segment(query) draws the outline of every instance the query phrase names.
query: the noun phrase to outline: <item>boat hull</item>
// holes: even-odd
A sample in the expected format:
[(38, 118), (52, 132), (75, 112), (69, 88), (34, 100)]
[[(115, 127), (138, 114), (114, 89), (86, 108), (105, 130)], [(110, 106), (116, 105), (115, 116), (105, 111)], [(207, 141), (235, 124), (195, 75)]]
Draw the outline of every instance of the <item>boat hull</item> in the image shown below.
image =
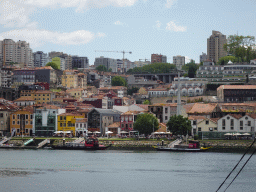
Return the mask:
[(166, 151), (181, 152), (203, 152), (208, 150), (206, 149), (202, 149), (198, 148), (194, 149), (196, 148), (172, 148), (164, 147), (161, 147), (157, 148), (157, 151)]
[(52, 148), (54, 149), (65, 150), (105, 150), (111, 146), (104, 146), (94, 147), (78, 146), (54, 146), (53, 144)]

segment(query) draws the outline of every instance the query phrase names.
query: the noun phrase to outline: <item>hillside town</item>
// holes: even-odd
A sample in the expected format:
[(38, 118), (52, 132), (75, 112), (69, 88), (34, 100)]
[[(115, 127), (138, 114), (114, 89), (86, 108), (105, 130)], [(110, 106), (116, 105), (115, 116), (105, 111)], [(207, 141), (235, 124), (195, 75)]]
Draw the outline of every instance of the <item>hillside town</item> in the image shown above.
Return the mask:
[[(255, 49), (252, 49), (252, 56), (238, 59), (231, 53), (226, 51), (223, 47), (227, 42), (226, 36), (217, 31), (212, 31), (212, 35), (207, 40), (207, 52), (199, 56), (201, 63), (195, 63), (192, 59), (189, 63), (185, 63), (185, 56), (173, 56), (173, 62), (167, 62), (167, 56), (159, 54), (152, 54), (150, 59), (142, 59), (133, 62), (124, 57), (130, 53), (123, 51), (123, 59), (117, 59), (102, 57), (95, 58), (94, 64), (90, 65), (87, 57), (74, 56), (61, 52), (55, 52), (45, 53), (41, 51), (33, 52), (28, 42), (5, 39), (0, 42), (0, 64), (1, 68), (0, 79), (0, 136), (15, 136), (20, 137), (33, 136), (48, 137), (65, 135), (71, 137), (87, 136), (91, 134), (96, 134), (100, 136), (123, 137), (129, 137), (138, 132), (133, 126), (138, 116), (147, 113), (154, 115), (158, 120), (159, 124), (150, 135), (159, 135), (167, 137), (172, 134), (167, 125), (171, 116), (180, 115), (189, 120), (192, 128), (190, 135), (197, 135), (201, 138), (224, 138), (228, 133), (244, 135), (255, 135), (256, 117), (256, 64)], [(154, 71), (148, 68), (154, 66)], [(161, 66), (165, 70), (160, 70)]]

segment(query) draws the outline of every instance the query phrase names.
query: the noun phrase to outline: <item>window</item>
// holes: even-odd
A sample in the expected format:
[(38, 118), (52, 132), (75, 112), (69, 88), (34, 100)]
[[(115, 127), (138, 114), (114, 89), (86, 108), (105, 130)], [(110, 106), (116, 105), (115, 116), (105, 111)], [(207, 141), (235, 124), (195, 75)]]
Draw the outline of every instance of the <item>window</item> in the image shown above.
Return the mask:
[(20, 129), (17, 129), (17, 133), (20, 133)]
[(60, 120), (64, 119), (62, 118), (64, 117), (60, 116)]
[(169, 119), (167, 118), (169, 117), (165, 116), (165, 120)]
[(251, 121), (248, 121), (248, 124), (246, 125), (251, 126)]
[(26, 119), (28, 119), (28, 115), (26, 113)]
[(234, 119), (231, 119), (230, 126), (234, 126)]
[(18, 114), (17, 117), (17, 119), (20, 119), (20, 114)]
[(25, 133), (28, 133), (28, 129), (25, 129)]
[(17, 121), (17, 125), (20, 125), (20, 121)]
[(213, 127), (215, 128), (213, 129), (217, 131), (217, 127)]
[(122, 124), (122, 129), (124, 126), (124, 124)]
[(196, 125), (196, 121), (193, 121), (193, 125)]
[(15, 119), (15, 115), (13, 115), (13, 119)]
[(62, 127), (62, 123), (60, 123), (60, 127)]
[(13, 121), (12, 124), (15, 125), (15, 121)]
[(64, 120), (66, 120), (66, 116), (64, 116)]
[(202, 132), (201, 131), (201, 127), (198, 127), (198, 131)]
[(222, 130), (225, 130), (225, 127), (222, 127)]
[(129, 124), (129, 127), (132, 128), (132, 124)]
[(240, 121), (240, 126), (243, 126), (243, 121)]
[(165, 108), (165, 113), (168, 113), (168, 108)]
[(30, 125), (34, 124), (33, 123), (33, 121), (30, 121)]
[(222, 122), (222, 126), (225, 126), (225, 119), (223, 119)]
[(243, 127), (240, 127), (240, 130), (243, 130)]
[(209, 131), (213, 131), (213, 127), (212, 129), (210, 126)]
[(206, 120), (205, 124), (206, 122), (207, 126), (209, 124), (209, 120)]
[(3, 113), (0, 113), (0, 117), (3, 117)]
[(25, 125), (28, 125), (28, 121), (24, 122), (27, 124)]
[(33, 119), (33, 115), (30, 115), (30, 119)]

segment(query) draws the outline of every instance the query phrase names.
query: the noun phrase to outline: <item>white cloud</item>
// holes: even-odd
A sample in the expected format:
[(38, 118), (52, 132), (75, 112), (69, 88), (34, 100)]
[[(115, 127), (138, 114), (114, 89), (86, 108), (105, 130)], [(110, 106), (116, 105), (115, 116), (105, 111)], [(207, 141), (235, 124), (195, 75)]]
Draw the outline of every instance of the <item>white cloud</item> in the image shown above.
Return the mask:
[(123, 23), (119, 21), (114, 22), (115, 25), (123, 25)]
[[(4, 25), (6, 27), (23, 27), (29, 24), (30, 20), (29, 18), (30, 14), (34, 12), (36, 8), (26, 5), (20, 1), (10, 0), (0, 1), (0, 24)], [(34, 22), (33, 25), (38, 24)]]
[(184, 26), (180, 26), (176, 25), (174, 21), (169, 21), (171, 22), (167, 23), (166, 29), (171, 31), (180, 32), (185, 32), (187, 29), (188, 28)]
[(19, 28), (26, 27), (29, 25), (34, 27), (38, 24), (35, 22), (30, 22), (30, 15), (35, 12), (37, 8), (49, 8), (53, 9), (62, 8), (72, 7), (76, 8), (77, 12), (93, 8), (100, 8), (108, 6), (121, 7), (131, 6), (135, 4), (138, 0), (2, 0), (0, 3), (0, 23), (6, 27), (12, 27)]
[(167, 0), (166, 4), (164, 5), (168, 8), (171, 8), (177, 1), (178, 0)]
[(161, 27), (162, 23), (160, 21), (156, 21), (156, 27), (159, 28)]
[(106, 35), (103, 33), (99, 33), (95, 34), (89, 31), (81, 30), (76, 31), (67, 33), (63, 33), (48, 31), (49, 30), (28, 29), (22, 29), (20, 30), (14, 30), (6, 32), (1, 33), (0, 35), (0, 39), (10, 38), (16, 41), (20, 40), (24, 40), (30, 43), (31, 47), (34, 48), (39, 47), (47, 43), (50, 43), (62, 45), (77, 45), (86, 44), (96, 38), (104, 37)]

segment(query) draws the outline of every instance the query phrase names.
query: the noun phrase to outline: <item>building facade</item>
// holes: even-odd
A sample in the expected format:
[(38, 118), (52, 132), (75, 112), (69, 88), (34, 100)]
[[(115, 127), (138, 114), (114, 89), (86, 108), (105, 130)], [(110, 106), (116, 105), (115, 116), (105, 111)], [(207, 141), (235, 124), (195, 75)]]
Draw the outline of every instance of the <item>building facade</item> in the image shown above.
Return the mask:
[(184, 66), (185, 64), (185, 56), (181, 56), (180, 55), (176, 56), (173, 56), (173, 64), (177, 66)]
[(227, 42), (226, 37), (226, 35), (224, 35), (218, 31), (212, 31), (212, 35), (207, 39), (207, 53), (208, 59), (214, 61), (214, 62), (218, 62), (220, 58), (226, 56), (227, 54), (223, 47), (226, 42)]
[(162, 54), (158, 55), (160, 54), (151, 54), (151, 63), (167, 63), (167, 57), (164, 55), (160, 55)]

